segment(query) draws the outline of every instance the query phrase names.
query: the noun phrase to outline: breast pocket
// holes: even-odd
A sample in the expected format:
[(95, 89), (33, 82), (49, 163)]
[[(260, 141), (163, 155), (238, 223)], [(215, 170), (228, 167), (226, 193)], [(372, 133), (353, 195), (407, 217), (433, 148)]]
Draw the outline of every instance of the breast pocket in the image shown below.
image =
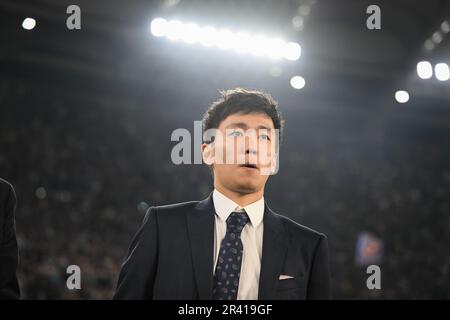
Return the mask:
[(276, 294), (276, 300), (306, 300), (306, 285), (303, 277), (297, 277), (295, 278), (280, 280), (278, 280)]
[(278, 279), (277, 288), (277, 292), (281, 292), (285, 291), (290, 290), (300, 289), (304, 287), (304, 277), (302, 276), (295, 276), (297, 277), (287, 279), (279, 280)]

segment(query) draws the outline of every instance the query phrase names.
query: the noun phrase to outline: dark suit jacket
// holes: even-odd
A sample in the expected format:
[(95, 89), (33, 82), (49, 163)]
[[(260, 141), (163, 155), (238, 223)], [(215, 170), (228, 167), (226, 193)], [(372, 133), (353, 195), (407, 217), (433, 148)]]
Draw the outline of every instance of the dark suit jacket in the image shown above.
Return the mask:
[(16, 272), (18, 264), (18, 251), (15, 228), (15, 219), (16, 197), (13, 188), (9, 183), (2, 179), (0, 179), (0, 299), (20, 299), (20, 294)]
[[(213, 274), (214, 214), (214, 206), (211, 193), (207, 199), (203, 200), (149, 208), (142, 225), (132, 241), (128, 254), (122, 266), (114, 299), (212, 299)], [(258, 298), (263, 300), (274, 299), (330, 299), (330, 281), (327, 240), (326, 236), (301, 225), (285, 217), (275, 214), (265, 203), (262, 258), (260, 276)], [(279, 275), (291, 275), (293, 279), (279, 280)]]

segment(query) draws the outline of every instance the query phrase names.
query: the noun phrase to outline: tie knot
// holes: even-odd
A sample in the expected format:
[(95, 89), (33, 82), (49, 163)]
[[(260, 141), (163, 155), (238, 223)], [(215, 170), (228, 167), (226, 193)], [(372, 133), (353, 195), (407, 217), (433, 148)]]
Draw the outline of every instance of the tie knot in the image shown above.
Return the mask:
[(248, 222), (249, 218), (246, 212), (232, 212), (226, 221), (227, 223), (227, 227), (230, 231), (237, 232), (239, 235), (246, 224)]

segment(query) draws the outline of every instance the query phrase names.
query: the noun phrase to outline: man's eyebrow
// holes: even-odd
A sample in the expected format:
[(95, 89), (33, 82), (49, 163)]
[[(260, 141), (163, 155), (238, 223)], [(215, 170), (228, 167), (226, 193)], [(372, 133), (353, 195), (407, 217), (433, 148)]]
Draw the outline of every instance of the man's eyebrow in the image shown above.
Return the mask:
[(234, 122), (236, 123), (232, 123), (227, 126), (227, 128), (232, 127), (236, 127), (245, 129), (248, 128), (247, 124), (242, 122)]
[(262, 125), (261, 125), (256, 128), (258, 129), (265, 129), (271, 131), (269, 130), (273, 130), (275, 129)]
[[(227, 126), (227, 128), (236, 127), (244, 129), (248, 129), (249, 128), (246, 123), (240, 122), (235, 122), (237, 123), (232, 123)], [(272, 130), (274, 129), (263, 125), (259, 125), (256, 129), (261, 129)]]

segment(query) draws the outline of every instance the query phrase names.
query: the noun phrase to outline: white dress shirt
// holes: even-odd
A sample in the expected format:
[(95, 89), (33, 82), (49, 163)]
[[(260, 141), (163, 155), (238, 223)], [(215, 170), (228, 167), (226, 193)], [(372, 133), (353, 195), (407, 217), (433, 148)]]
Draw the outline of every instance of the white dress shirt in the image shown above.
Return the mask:
[(220, 250), (221, 242), (225, 236), (227, 227), (226, 220), (231, 213), (237, 211), (245, 211), (249, 217), (249, 220), (243, 229), (241, 234), (241, 238), (243, 246), (243, 253), (237, 300), (257, 300), (261, 265), (263, 232), (264, 197), (253, 203), (242, 208), (233, 201), (215, 189), (213, 190), (213, 201), (215, 209), (214, 257), (214, 273)]

